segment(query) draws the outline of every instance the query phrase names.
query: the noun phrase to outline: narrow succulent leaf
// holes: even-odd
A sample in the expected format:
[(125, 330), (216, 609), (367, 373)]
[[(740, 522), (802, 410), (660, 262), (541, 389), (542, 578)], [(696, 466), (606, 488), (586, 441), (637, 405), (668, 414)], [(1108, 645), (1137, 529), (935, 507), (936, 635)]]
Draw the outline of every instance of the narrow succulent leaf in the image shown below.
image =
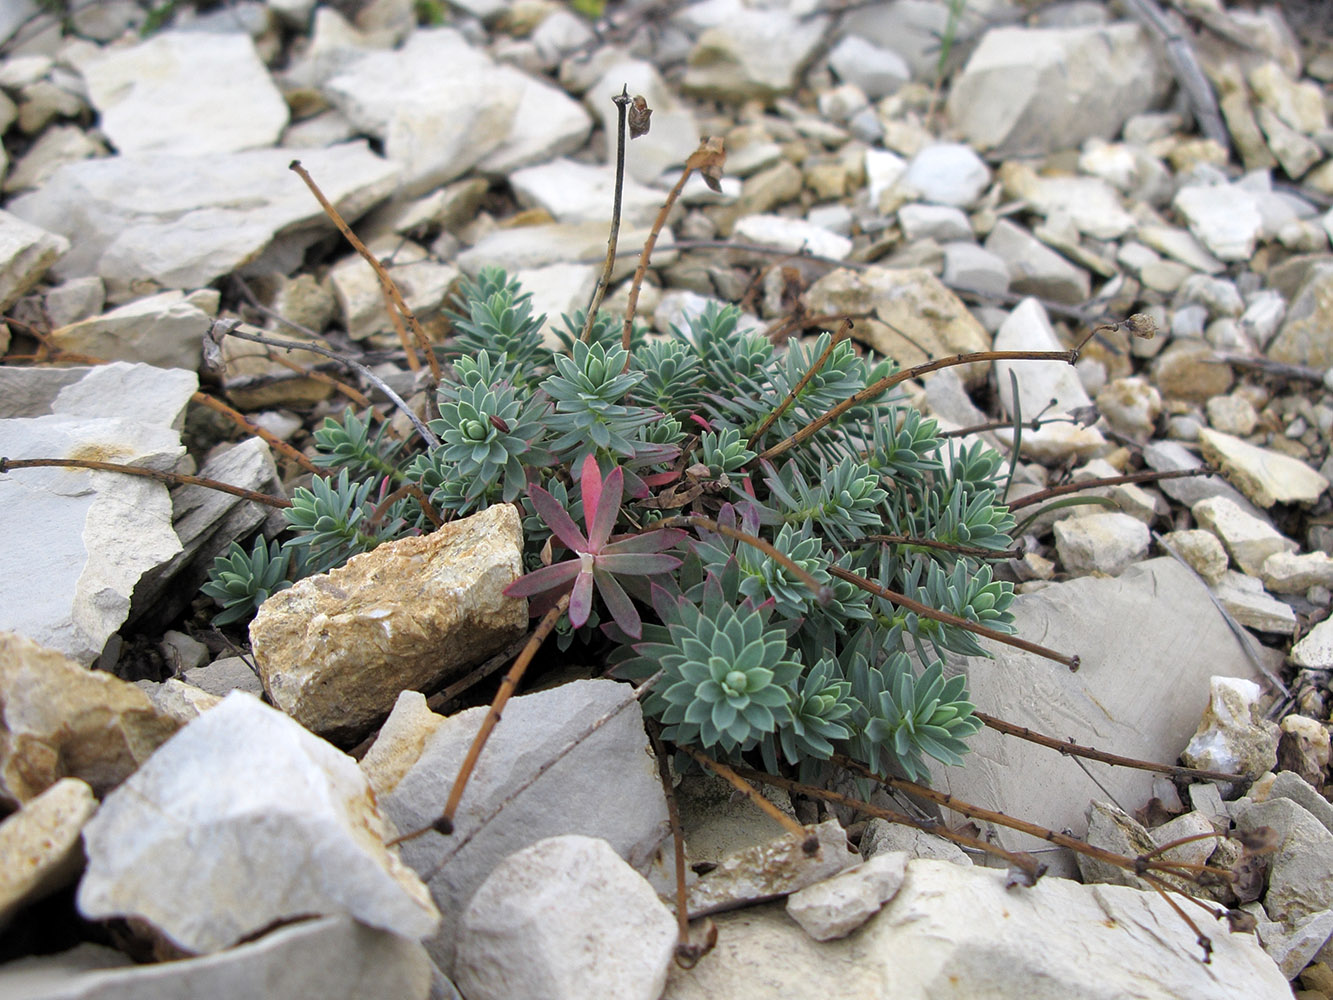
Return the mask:
[(529, 496), (535, 510), (559, 541), (572, 551), (579, 552), (587, 552), (591, 550), (591, 546), (560, 503), (548, 492), (540, 486), (533, 485), (529, 489)]
[(636, 639), (642, 636), (642, 621), (634, 604), (620, 584), (611, 573), (595, 568), (593, 574), (597, 589), (615, 622), (629, 635)]
[(587, 621), (591, 613), (593, 586), (593, 575), (589, 572), (579, 572), (575, 579), (573, 588), (571, 592), (568, 613), (570, 623), (576, 627), (582, 627)]
[(579, 560), (569, 560), (549, 566), (543, 567), (526, 574), (507, 586), (504, 591), (506, 596), (518, 598), (529, 597), (539, 593), (555, 590), (562, 590), (581, 572), (581, 564)]

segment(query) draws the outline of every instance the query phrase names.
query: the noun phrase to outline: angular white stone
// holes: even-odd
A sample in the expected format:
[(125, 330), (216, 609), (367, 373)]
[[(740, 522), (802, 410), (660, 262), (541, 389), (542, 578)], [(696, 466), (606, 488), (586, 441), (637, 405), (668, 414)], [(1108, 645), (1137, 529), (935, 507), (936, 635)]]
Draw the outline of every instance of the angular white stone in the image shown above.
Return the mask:
[(21, 296), (30, 290), (40, 281), (47, 271), (70, 247), (69, 240), (62, 236), (55, 235), (8, 212), (0, 211), (0, 312), (6, 311)]
[(106, 800), (85, 833), (89, 864), (77, 896), (80, 911), (91, 919), (130, 915), (144, 919), (180, 947), (195, 954), (220, 951), (280, 920), (312, 915), (347, 914), (363, 923), (415, 939), (434, 932), (440, 918), (424, 886), (384, 843), (389, 833), (365, 778), (355, 762), (249, 694), (235, 692), (185, 727)]
[(470, 1000), (510, 1000), (517, 997), (541, 997), (553, 1000), (582, 1000), (593, 997), (658, 1000), (672, 961), (677, 932), (673, 916), (643, 877), (627, 864), (605, 840), (585, 836), (567, 835), (544, 839), (505, 858), (477, 890), (462, 917), (454, 979)]
[(893, 93), (911, 79), (911, 70), (907, 63), (896, 51), (873, 44), (856, 34), (849, 34), (842, 38), (829, 53), (828, 61), (831, 69), (840, 79), (857, 85), (872, 102)]
[[(429, 889), (446, 919), (440, 933), (427, 944), (433, 958), (446, 975), (453, 967), (458, 922), (474, 892), (505, 857), (546, 837), (575, 833), (604, 839), (636, 870), (657, 881), (663, 840), (669, 836), (666, 806), (638, 707), (627, 686), (606, 680), (583, 680), (510, 700), (473, 773), (454, 819), (454, 832), (449, 838), (430, 831), (402, 844), (403, 859), (421, 874), (433, 873)], [(400, 831), (420, 830), (437, 819), (487, 709), (479, 706), (432, 725), (425, 724), (410, 700), (403, 700), (370, 753), (385, 764), (376, 765), (377, 782), (392, 789), (381, 797), (384, 809)], [(594, 721), (610, 713), (611, 719), (556, 760)], [(395, 717), (406, 711), (417, 718), (400, 726)]]
[(1199, 529), (1167, 532), (1161, 539), (1162, 545), (1171, 549), (1208, 582), (1213, 583), (1221, 579), (1228, 567), (1228, 556), (1219, 538), (1211, 532)]
[(969, 146), (956, 143), (937, 143), (924, 148), (910, 160), (906, 172), (899, 183), (904, 190), (912, 192), (926, 202), (964, 208), (974, 203), (985, 190), (990, 181), (990, 170)]
[(1088, 272), (1076, 266), (1047, 246), (1030, 233), (1006, 219), (1000, 219), (984, 242), (985, 249), (1004, 260), (1009, 269), (1013, 289), (1018, 292), (1071, 303), (1086, 301), (1089, 294), (1090, 278)]
[(1225, 497), (1209, 497), (1195, 503), (1190, 510), (1201, 527), (1217, 535), (1238, 567), (1248, 575), (1259, 577), (1266, 558), (1277, 552), (1297, 550), (1296, 543), (1278, 533), (1269, 523), (1244, 511), (1233, 501)]
[(108, 49), (105, 57), (82, 66), (90, 101), (100, 114), (99, 126), (121, 154), (150, 153), (195, 156), (233, 152), (275, 144), (288, 120), (288, 108), (247, 34), (236, 33), (162, 31), (136, 45)]
[(1145, 523), (1127, 514), (1118, 512), (1104, 512), (1059, 520), (1054, 526), (1057, 551), (1066, 570), (1073, 574), (1101, 573), (1110, 576), (1117, 575), (1146, 554), (1150, 543), (1150, 531)]
[(778, 7), (761, 10), (736, 6), (729, 9), (720, 23), (703, 31), (691, 52), (682, 85), (687, 92), (728, 102), (738, 102), (754, 98), (768, 99), (789, 92), (796, 86), (798, 75), (814, 55), (822, 41), (829, 22), (826, 17), (798, 17), (795, 12)]
[(119, 361), (140, 362), (160, 368), (176, 368), (194, 371), (199, 368), (202, 342), (217, 311), (218, 294), (211, 290), (201, 290), (188, 296), (177, 289), (136, 300), (102, 315), (83, 320), (53, 331), (52, 340), (64, 350)]
[(1275, 766), (1278, 730), (1276, 725), (1264, 719), (1260, 705), (1261, 689), (1256, 682), (1242, 678), (1213, 676), (1209, 682), (1210, 693), (1207, 709), (1181, 756), (1187, 766), (1229, 773), (1243, 774), (1252, 779)]
[(1293, 646), (1290, 656), (1292, 663), (1299, 667), (1319, 669), (1327, 669), (1333, 666), (1333, 619), (1326, 619), (1317, 624)]
[(737, 221), (733, 233), (735, 240), (775, 246), (792, 253), (803, 252), (843, 260), (851, 253), (852, 240), (802, 220), (775, 215), (749, 215)]
[(1223, 606), (1240, 624), (1253, 629), (1276, 634), (1291, 635), (1296, 628), (1296, 616), (1290, 605), (1265, 593), (1260, 580), (1228, 569), (1213, 586), (1214, 592)]
[(815, 941), (826, 941), (844, 937), (861, 926), (883, 906), (901, 888), (909, 856), (904, 852), (878, 853), (868, 860), (833, 877), (800, 890), (787, 898), (786, 911)]
[(1303, 593), (1312, 587), (1319, 586), (1333, 589), (1333, 558), (1320, 550), (1310, 553), (1298, 554), (1287, 552), (1274, 553), (1265, 560), (1261, 569), (1261, 575), (1265, 586), (1274, 593)]
[(972, 229), (966, 215), (958, 208), (947, 205), (907, 204), (898, 209), (898, 219), (905, 238), (911, 242), (928, 237), (942, 243), (972, 239)]
[(1185, 219), (1194, 235), (1221, 261), (1247, 260), (1251, 257), (1263, 223), (1256, 200), (1249, 192), (1233, 185), (1195, 185), (1180, 189), (1173, 201), (1173, 206)]
[(1229, 934), (1224, 925), (1210, 924), (1207, 931), (1214, 947), (1210, 964), (1203, 964), (1193, 933), (1160, 895), (1117, 886), (1088, 886), (1047, 875), (1032, 888), (1006, 888), (1006, 873), (989, 868), (969, 868), (931, 860), (913, 860), (899, 893), (858, 934), (840, 941), (815, 943), (775, 905), (716, 916), (720, 944), (691, 969), (673, 968), (662, 1000), (754, 1000), (758, 997), (820, 997), (829, 1000), (903, 1000), (929, 997), (951, 1000), (972, 997), (1188, 997), (1192, 1000), (1289, 1000), (1292, 989), (1252, 934)]
[(1276, 503), (1314, 503), (1329, 486), (1328, 480), (1303, 462), (1283, 454), (1253, 445), (1231, 435), (1204, 427), (1198, 434), (1204, 458), (1218, 466), (1229, 481), (1258, 506), (1266, 508)]
[[(559, 223), (610, 222), (615, 184), (614, 167), (588, 165), (564, 158), (559, 158), (546, 163), (516, 171), (508, 179), (520, 205), (545, 209)], [(660, 190), (647, 187), (627, 176), (622, 183), (621, 219), (630, 224), (651, 224), (661, 207), (665, 195)]]

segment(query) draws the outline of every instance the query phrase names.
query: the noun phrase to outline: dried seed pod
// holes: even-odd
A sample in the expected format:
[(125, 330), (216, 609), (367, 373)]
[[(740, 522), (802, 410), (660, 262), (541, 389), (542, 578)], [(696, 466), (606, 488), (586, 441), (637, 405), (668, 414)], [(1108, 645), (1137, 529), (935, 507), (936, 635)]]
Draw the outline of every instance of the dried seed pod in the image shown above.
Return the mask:
[(652, 110), (648, 106), (645, 98), (641, 95), (637, 95), (633, 99), (632, 103), (627, 112), (630, 139), (634, 139), (649, 133)]

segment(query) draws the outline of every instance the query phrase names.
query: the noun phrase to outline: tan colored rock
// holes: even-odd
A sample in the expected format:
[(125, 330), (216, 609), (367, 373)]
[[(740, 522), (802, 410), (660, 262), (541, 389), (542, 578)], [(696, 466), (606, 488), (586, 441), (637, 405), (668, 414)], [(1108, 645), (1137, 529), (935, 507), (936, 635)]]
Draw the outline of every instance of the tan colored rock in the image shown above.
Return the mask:
[(1277, 503), (1314, 503), (1329, 486), (1328, 480), (1300, 460), (1252, 445), (1236, 437), (1203, 427), (1199, 433), (1203, 457), (1218, 467), (1227, 479), (1258, 506), (1268, 508)]
[(1316, 586), (1333, 588), (1333, 558), (1321, 551), (1300, 554), (1285, 552), (1274, 553), (1265, 560), (1261, 569), (1261, 575), (1266, 588), (1274, 593), (1303, 593)]
[(1276, 160), (1272, 154), (1257, 123), (1244, 87), (1223, 94), (1219, 106), (1231, 137), (1236, 146), (1245, 169), (1249, 171), (1271, 168), (1276, 165)]
[(1280, 534), (1272, 525), (1242, 509), (1234, 500), (1220, 496), (1203, 498), (1192, 505), (1191, 511), (1198, 524), (1219, 538), (1238, 567), (1247, 575), (1258, 576), (1266, 559), (1276, 552), (1293, 551), (1298, 547), (1294, 542)]
[(88, 783), (72, 778), (64, 778), (0, 823), (0, 930), (7, 926), (15, 913), (25, 905), (39, 900), (74, 881), (82, 867), (83, 857), (80, 842), (81, 829), (98, 807)]
[(59, 653), (12, 632), (0, 632), (0, 797), (13, 802), (28, 802), (66, 776), (82, 778), (100, 796), (120, 783), (177, 730), (179, 723), (158, 713), (144, 692), (108, 673), (88, 670)]
[(131, 302), (102, 315), (71, 324), (54, 331), (51, 336), (54, 344), (63, 350), (105, 359), (147, 363), (157, 367), (198, 370), (202, 341), (218, 308), (218, 293), (208, 288), (186, 295), (176, 289)]
[(1324, 98), (1318, 85), (1311, 81), (1296, 81), (1286, 74), (1276, 62), (1270, 62), (1250, 70), (1248, 80), (1260, 103), (1278, 116), (1285, 124), (1303, 134), (1310, 135), (1328, 126), (1328, 119), (1324, 104)]
[(277, 706), (317, 734), (338, 737), (357, 736), (388, 714), (401, 692), (436, 685), (461, 668), (493, 653), (522, 633), (528, 620), (526, 601), (506, 597), (502, 591), (522, 573), (520, 520), (513, 505), (499, 504), (472, 516), (447, 524), (432, 534), (389, 542), (326, 574), (310, 577), (266, 600), (249, 629), (264, 688)]
[[(898, 270), (871, 266), (859, 272), (847, 269), (833, 271), (814, 283), (806, 293), (807, 308), (814, 314), (849, 312), (873, 313), (873, 319), (857, 320), (853, 335), (878, 353), (896, 359), (904, 368), (935, 358), (990, 349), (991, 338), (961, 300), (926, 269), (916, 268)], [(986, 379), (987, 365), (970, 365), (958, 369), (965, 383), (973, 387)]]
[(1216, 363), (1216, 352), (1208, 343), (1195, 340), (1181, 340), (1170, 343), (1154, 362), (1152, 380), (1163, 397), (1200, 402), (1229, 391), (1234, 381), (1233, 373), (1228, 365)]
[(382, 798), (390, 793), (418, 760), (430, 736), (446, 721), (445, 717), (431, 711), (424, 696), (417, 691), (403, 691), (399, 696), (389, 717), (379, 731), (374, 743), (359, 763), (377, 796)]
[(1216, 583), (1224, 576), (1228, 565), (1228, 556), (1219, 538), (1209, 531), (1195, 529), (1170, 532), (1162, 536), (1161, 543), (1179, 556), (1209, 583)]
[[(264, 345), (227, 336), (220, 345), (225, 369), (223, 385), (231, 404), (243, 410), (261, 409), (284, 405), (307, 406), (327, 399), (333, 392), (332, 385), (309, 378), (293, 377), (290, 369), (268, 358), (269, 348)], [(327, 358), (311, 352), (295, 350), (284, 352), (284, 360), (307, 367), (323, 363)], [(297, 331), (285, 329), (278, 334), (279, 340), (313, 342), (326, 348), (330, 346), (326, 341), (313, 339)], [(239, 331), (256, 334), (264, 331), (242, 325)], [(274, 381), (265, 381), (265, 376), (285, 376)]]
[(1277, 361), (1320, 368), (1333, 367), (1333, 339), (1328, 336), (1329, 329), (1333, 327), (1333, 264), (1321, 259), (1310, 268), (1290, 302), (1283, 325), (1267, 349), (1267, 356)]

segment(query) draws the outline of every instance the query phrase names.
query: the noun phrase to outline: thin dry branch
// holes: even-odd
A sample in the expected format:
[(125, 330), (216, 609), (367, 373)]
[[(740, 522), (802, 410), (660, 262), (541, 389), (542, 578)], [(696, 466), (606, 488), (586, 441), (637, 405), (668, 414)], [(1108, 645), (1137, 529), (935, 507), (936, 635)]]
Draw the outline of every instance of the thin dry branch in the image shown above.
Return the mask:
[(111, 472), (153, 479), (172, 485), (195, 485), (222, 492), (278, 509), (285, 509), (292, 506), (291, 501), (207, 478), (117, 463), (86, 460), (43, 458), (33, 459), (11, 459), (0, 457), (0, 475), (16, 469), (50, 467), (77, 468)]

